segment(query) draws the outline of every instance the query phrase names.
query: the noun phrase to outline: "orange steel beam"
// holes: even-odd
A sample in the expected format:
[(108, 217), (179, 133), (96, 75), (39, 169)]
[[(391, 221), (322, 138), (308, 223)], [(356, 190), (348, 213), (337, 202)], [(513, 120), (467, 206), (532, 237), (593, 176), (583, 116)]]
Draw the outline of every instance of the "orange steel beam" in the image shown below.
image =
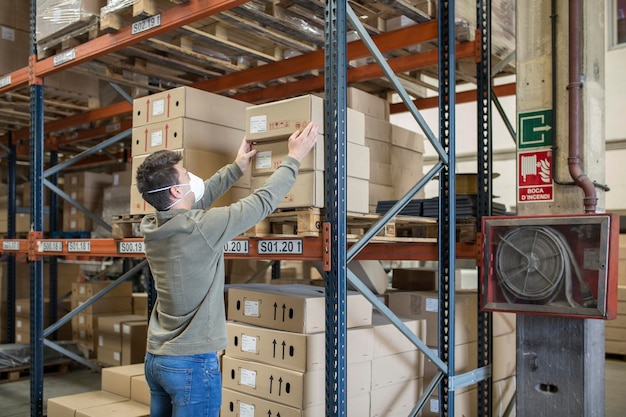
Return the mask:
[[(55, 57), (50, 57), (34, 63), (33, 68), (35, 77), (43, 77), (68, 68), (87, 62), (96, 58), (168, 32), (194, 22), (248, 2), (250, 0), (190, 0), (189, 2), (174, 7), (161, 13), (161, 25), (133, 35), (131, 32), (132, 26), (125, 27), (115, 32), (103, 35), (74, 47), (75, 58), (70, 61), (55, 65), (54, 63)], [(28, 82), (28, 77), (24, 80), (19, 72), (20, 77), (7, 86), (0, 88), (0, 94), (24, 85)]]
[[(516, 91), (516, 83), (511, 83), (492, 87), (498, 97), (502, 97), (506, 96), (515, 95)], [(418, 109), (434, 108), (438, 106), (438, 97), (432, 97), (428, 98), (422, 98), (414, 100), (413, 102)], [(477, 101), (477, 91), (475, 90), (456, 93), (456, 103), (459, 104)], [(390, 113), (394, 114), (408, 111), (404, 102), (390, 104)]]
[[(324, 67), (324, 50), (319, 50), (292, 58), (234, 73), (194, 83), (193, 87), (203, 90), (215, 92), (222, 91), (255, 83), (267, 81)], [(384, 52), (435, 39), (437, 38), (437, 22), (433, 21), (408, 27), (374, 36), (373, 39), (379, 50)], [(349, 61), (371, 55), (363, 41), (358, 40), (348, 43), (346, 55)]]
[[(305, 93), (323, 88), (324, 76), (318, 76), (290, 83), (277, 86), (240, 94), (234, 96), (236, 99), (252, 103), (256, 103)], [(411, 71), (438, 64), (438, 50), (433, 50), (420, 54), (407, 56), (391, 59), (387, 61), (391, 68), (396, 72), (402, 72)], [(348, 83), (354, 83), (366, 81), (378, 78), (385, 75), (379, 64), (375, 63), (347, 70), (347, 79)], [(474, 57), (474, 42), (467, 42), (456, 46), (457, 59)]]

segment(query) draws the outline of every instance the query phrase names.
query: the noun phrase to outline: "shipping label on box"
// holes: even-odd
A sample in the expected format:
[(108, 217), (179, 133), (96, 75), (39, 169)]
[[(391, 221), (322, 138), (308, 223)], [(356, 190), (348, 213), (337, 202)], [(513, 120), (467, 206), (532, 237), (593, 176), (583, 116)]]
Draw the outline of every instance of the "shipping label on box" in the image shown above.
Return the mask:
[[(228, 319), (269, 328), (304, 333), (313, 333), (325, 331), (325, 302), (324, 289), (316, 286), (309, 286), (296, 284), (278, 286), (266, 284), (267, 285), (255, 285), (252, 289), (248, 286), (233, 287), (228, 290)], [(348, 292), (347, 327), (365, 326), (371, 324), (372, 318), (372, 306), (361, 294), (354, 292)]]
[(243, 130), (245, 125), (245, 112), (249, 104), (238, 100), (190, 87), (183, 86), (133, 100), (133, 127), (143, 126), (147, 124), (183, 117)]

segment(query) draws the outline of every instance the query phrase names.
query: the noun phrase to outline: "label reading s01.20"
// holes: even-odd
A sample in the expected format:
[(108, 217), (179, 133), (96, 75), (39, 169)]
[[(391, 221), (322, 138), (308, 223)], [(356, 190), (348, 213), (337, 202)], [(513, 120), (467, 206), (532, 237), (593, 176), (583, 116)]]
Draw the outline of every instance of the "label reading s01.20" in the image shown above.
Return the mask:
[(262, 240), (258, 241), (258, 254), (303, 254), (303, 241), (300, 239), (291, 239), (289, 240)]

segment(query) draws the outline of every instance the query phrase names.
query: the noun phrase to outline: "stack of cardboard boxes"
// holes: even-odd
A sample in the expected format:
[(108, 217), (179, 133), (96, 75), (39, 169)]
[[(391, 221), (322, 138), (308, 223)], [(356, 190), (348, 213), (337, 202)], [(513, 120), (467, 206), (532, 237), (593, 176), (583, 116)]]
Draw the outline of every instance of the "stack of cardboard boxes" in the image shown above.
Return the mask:
[[(154, 208), (144, 201), (136, 186), (136, 170), (148, 155), (160, 150), (173, 150), (181, 153), (183, 157), (181, 163), (187, 170), (204, 179), (210, 178), (217, 170), (234, 161), (244, 135), (244, 122), (246, 103), (215, 94), (188, 87), (181, 87), (136, 99), (133, 103), (132, 159), (132, 181), (130, 197), (130, 214), (144, 214), (153, 212)], [(229, 192), (216, 201), (214, 205), (226, 205), (248, 194), (250, 179), (249, 170)]]
[(144, 361), (146, 349), (147, 331), (147, 317), (138, 315), (115, 315), (111, 316), (102, 316), (98, 317), (98, 340), (97, 357), (98, 361), (104, 364), (114, 366), (137, 364)]
[[(493, 313), (493, 358), (492, 379), (498, 386), (494, 401), (509, 401), (515, 385), (516, 359), (516, 336), (515, 315), (511, 313)], [(471, 371), (477, 367), (478, 339), (477, 335), (478, 309), (477, 293), (472, 292), (456, 292), (455, 297), (455, 373), (459, 374)], [(438, 351), (438, 316), (439, 304), (438, 293), (433, 291), (398, 291), (389, 293), (387, 297), (389, 308), (401, 317), (421, 318), (426, 320), (426, 335), (425, 342), (436, 355)], [(467, 415), (472, 415), (477, 408), (477, 391), (474, 385), (455, 390), (455, 407)], [(423, 416), (438, 416), (439, 404), (436, 391), (423, 412)], [(424, 368), (424, 383), (428, 384), (436, 374), (438, 368), (430, 361), (426, 361)]]
[[(85, 171), (65, 174), (63, 187), (66, 194), (85, 208), (92, 213), (101, 213), (103, 205), (103, 189), (113, 184), (114, 179), (112, 175), (107, 173), (100, 173)], [(63, 211), (63, 220), (62, 231), (91, 231), (94, 227), (93, 221), (87, 214), (68, 202), (64, 200)]]
[[(30, 308), (30, 298), (22, 298), (15, 301), (15, 343), (26, 344), (30, 342), (30, 319), (31, 315)], [(56, 336), (57, 340), (70, 340), (72, 336), (71, 328), (71, 324), (67, 323), (59, 328), (56, 332)], [(43, 311), (44, 329), (50, 325), (50, 305), (48, 299), (44, 299)], [(57, 304), (57, 319), (62, 318), (70, 306), (69, 301), (62, 301)]]
[(47, 403), (47, 417), (64, 417), (68, 416), (81, 417), (103, 417), (107, 416), (146, 417), (150, 416), (150, 392), (144, 376), (144, 363), (134, 365), (110, 367), (102, 369), (101, 390), (53, 398), (49, 399)]
[[(252, 189), (259, 188), (288, 154), (288, 138), (295, 130), (303, 130), (310, 121), (318, 124), (320, 136), (312, 151), (302, 160), (299, 173), (295, 184), (278, 208), (324, 207), (324, 169), (325, 165), (324, 126), (324, 99), (313, 95), (299, 97), (248, 107), (246, 111), (246, 139), (253, 142), (257, 153), (252, 163)], [(364, 122), (363, 115), (356, 111), (349, 109), (347, 115), (347, 211), (361, 213), (368, 213), (369, 191), (368, 187), (369, 177), (369, 163), (370, 153), (364, 142)]]
[(626, 235), (622, 234), (619, 237), (618, 286), (618, 297), (617, 319), (606, 321), (605, 342), (606, 353), (622, 355), (626, 355)]
[[(98, 326), (100, 317), (105, 316), (127, 314), (131, 314), (132, 308), (132, 284), (129, 282), (122, 282), (98, 300), (72, 318), (72, 338), (77, 344), (83, 355), (88, 358), (95, 358), (98, 350), (98, 339), (99, 331)], [(93, 281), (89, 282), (79, 282), (72, 285), (71, 305), (73, 310), (84, 304), (85, 302), (108, 286), (111, 285), (112, 281)]]
[[(390, 123), (389, 118), (389, 101), (365, 92), (356, 88), (350, 87), (347, 92), (347, 106), (364, 114), (365, 132), (365, 144), (370, 150), (369, 206), (371, 212), (376, 212), (377, 203), (381, 201), (396, 200), (400, 198), (423, 177), (424, 137), (418, 133)], [(423, 198), (424, 194), (421, 190), (414, 198)]]

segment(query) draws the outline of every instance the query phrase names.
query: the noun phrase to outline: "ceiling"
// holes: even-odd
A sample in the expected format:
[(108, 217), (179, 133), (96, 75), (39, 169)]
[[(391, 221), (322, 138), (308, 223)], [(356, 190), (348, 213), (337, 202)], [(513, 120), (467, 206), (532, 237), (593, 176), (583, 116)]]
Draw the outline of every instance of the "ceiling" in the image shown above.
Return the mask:
[[(179, 27), (72, 67), (45, 79), (44, 110), (46, 149), (58, 149), (61, 161), (94, 146), (113, 135), (131, 127), (129, 103), (120, 92), (132, 98), (184, 85), (190, 85), (252, 103), (259, 103), (323, 90), (324, 2), (317, 0), (253, 0)], [(417, 99), (437, 96), (437, 75), (436, 0), (352, 0), (348, 2), (397, 74), (409, 94)], [(171, 8), (193, 7), (193, 2), (147, 1), (114, 3), (132, 5), (104, 10), (99, 19), (90, 18), (72, 27), (66, 34), (38, 43), (38, 56), (40, 60), (57, 55), (78, 44), (94, 44), (96, 39), (159, 12), (165, 17)], [(23, 86), (16, 89), (0, 90), (0, 141), (6, 143), (8, 132), (12, 132), (21, 160), (28, 160), (29, 87)], [(499, 67), (497, 76), (514, 74), (515, 24), (515, 0), (492, 0), (492, 65)], [(357, 33), (348, 26), (348, 84), (391, 100), (391, 86), (359, 40)], [(474, 0), (456, 0), (457, 84), (471, 86), (476, 72), (474, 41), (476, 8)], [(128, 157), (128, 139), (101, 151), (92, 163), (113, 162)]]

